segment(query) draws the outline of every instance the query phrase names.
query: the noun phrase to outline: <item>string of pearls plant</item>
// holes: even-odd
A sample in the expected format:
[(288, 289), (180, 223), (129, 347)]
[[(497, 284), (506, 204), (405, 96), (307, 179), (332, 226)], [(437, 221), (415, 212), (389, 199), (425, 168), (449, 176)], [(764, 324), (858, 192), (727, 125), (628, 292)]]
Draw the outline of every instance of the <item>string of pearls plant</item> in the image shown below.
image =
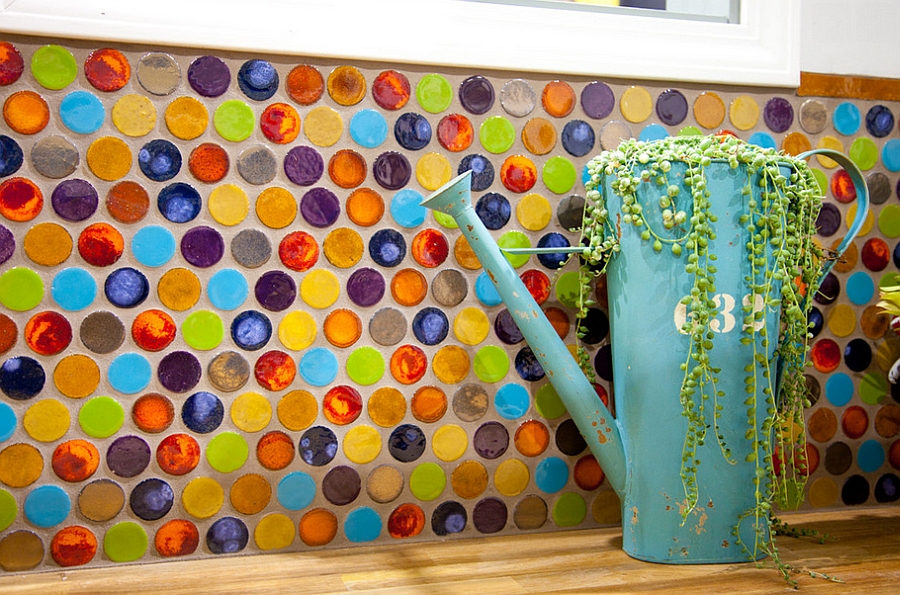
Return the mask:
[[(729, 463), (754, 465), (755, 506), (740, 516), (733, 533), (750, 560), (767, 553), (792, 585), (794, 568), (780, 559), (772, 536), (781, 525), (774, 513), (775, 506), (792, 510), (802, 501), (807, 471), (803, 410), (811, 403), (804, 373), (809, 347), (808, 315), (823, 253), (813, 240), (822, 199), (819, 186), (806, 162), (777, 151), (754, 146), (729, 135), (672, 137), (652, 142), (625, 140), (614, 150), (604, 152), (589, 163), (582, 244), (590, 247), (579, 268), (583, 295), (591, 296), (591, 285), (621, 249), (619, 241), (624, 226), (634, 226), (658, 254), (675, 258), (690, 280), (690, 291), (680, 299), (688, 314), (681, 330), (690, 340), (687, 359), (680, 365), (684, 375), (678, 395), (687, 427), (682, 452), (681, 476), (687, 502), (681, 513), (686, 520), (698, 502), (697, 471), (701, 446), (714, 439)], [(742, 343), (752, 347), (753, 359), (744, 369), (745, 395), (726, 395), (719, 387), (720, 369), (712, 364), (720, 306), (716, 293), (717, 255), (709, 249), (716, 238), (717, 218), (710, 210), (712, 197), (707, 186), (707, 168), (715, 161), (721, 161), (747, 175), (742, 191), (744, 207), (740, 220), (745, 261), (741, 270), (750, 295), (742, 302)], [(737, 461), (717, 422), (725, 406), (746, 407), (748, 453), (743, 461)], [(603, 195), (603, 181), (623, 200), (619, 212), (610, 213)], [(756, 537), (754, 543), (743, 543), (739, 529), (742, 523), (753, 523)], [(683, 181), (674, 175), (673, 164), (684, 163)], [(656, 204), (649, 204), (646, 198), (648, 188), (655, 189)], [(776, 325), (766, 312), (781, 311)], [(775, 346), (775, 358), (768, 358)]]

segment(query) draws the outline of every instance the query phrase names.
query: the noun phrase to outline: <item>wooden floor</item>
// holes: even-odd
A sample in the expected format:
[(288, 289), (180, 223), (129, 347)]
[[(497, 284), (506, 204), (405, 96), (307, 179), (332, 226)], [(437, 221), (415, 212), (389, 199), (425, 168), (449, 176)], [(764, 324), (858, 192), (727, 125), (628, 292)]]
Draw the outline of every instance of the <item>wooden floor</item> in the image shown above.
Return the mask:
[[(330, 551), (223, 558), (0, 577), (0, 592), (4, 595), (66, 593), (177, 593), (188, 594), (239, 593), (283, 593), (313, 595), (350, 592), (362, 595), (445, 595), (452, 594), (497, 595), (583, 593), (622, 594), (626, 593), (765, 594), (791, 592), (775, 569), (759, 569), (751, 564), (691, 566), (666, 566), (635, 561), (621, 552), (621, 530), (605, 529), (522, 536), (460, 540), (444, 543), (419, 543)], [(838, 576), (843, 585), (799, 575), (801, 594), (862, 594), (897, 593), (900, 588), (900, 507), (835, 513), (809, 513), (787, 517), (792, 525), (824, 531), (836, 539), (823, 545), (807, 540), (781, 538), (779, 544), (784, 558), (797, 566)]]

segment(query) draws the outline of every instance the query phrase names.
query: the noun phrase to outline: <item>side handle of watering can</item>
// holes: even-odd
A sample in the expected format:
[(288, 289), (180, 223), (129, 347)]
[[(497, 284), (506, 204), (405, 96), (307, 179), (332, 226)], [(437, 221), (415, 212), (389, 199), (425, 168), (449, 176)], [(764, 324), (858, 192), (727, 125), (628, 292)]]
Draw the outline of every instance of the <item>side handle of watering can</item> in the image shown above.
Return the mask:
[(835, 258), (827, 260), (823, 267), (817, 284), (821, 283), (858, 234), (865, 222), (869, 211), (869, 192), (861, 171), (853, 161), (840, 152), (830, 149), (813, 149), (796, 156), (800, 159), (806, 159), (815, 155), (822, 155), (835, 161), (848, 173), (855, 188), (856, 194), (856, 215), (846, 235), (835, 251)]
[[(836, 161), (849, 175), (856, 191), (856, 203), (857, 209), (855, 217), (847, 233), (836, 249), (834, 258), (827, 259), (816, 282), (817, 287), (830, 272), (836, 263), (858, 234), (864, 224), (868, 214), (869, 206), (869, 192), (861, 171), (855, 163), (842, 153), (831, 149), (815, 149), (796, 155), (800, 159), (806, 159), (815, 155), (822, 155)], [(783, 360), (779, 359), (777, 367), (776, 386), (782, 386), (783, 366)], [(813, 297), (811, 293), (805, 297), (806, 303)]]

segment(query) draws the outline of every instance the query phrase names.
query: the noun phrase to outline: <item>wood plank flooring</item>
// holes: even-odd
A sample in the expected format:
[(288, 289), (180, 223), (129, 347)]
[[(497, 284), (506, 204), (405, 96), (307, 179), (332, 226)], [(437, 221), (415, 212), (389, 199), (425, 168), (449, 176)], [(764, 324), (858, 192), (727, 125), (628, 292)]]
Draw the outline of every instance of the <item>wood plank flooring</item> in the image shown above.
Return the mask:
[[(603, 529), (544, 534), (472, 539), (296, 553), (221, 558), (88, 569), (0, 577), (0, 592), (4, 595), (36, 594), (143, 593), (210, 594), (249, 593), (286, 593), (308, 595), (351, 593), (362, 595), (466, 595), (688, 593), (695, 595), (722, 593), (733, 595), (793, 592), (774, 569), (758, 569), (752, 564), (672, 566), (634, 561), (621, 551), (621, 530)], [(779, 544), (784, 559), (801, 568), (832, 574), (845, 581), (839, 584), (798, 574), (801, 594), (868, 595), (900, 592), (900, 507), (819, 513), (803, 513), (785, 517), (795, 527), (815, 529), (830, 534), (834, 539), (824, 544), (805, 539), (780, 538)]]

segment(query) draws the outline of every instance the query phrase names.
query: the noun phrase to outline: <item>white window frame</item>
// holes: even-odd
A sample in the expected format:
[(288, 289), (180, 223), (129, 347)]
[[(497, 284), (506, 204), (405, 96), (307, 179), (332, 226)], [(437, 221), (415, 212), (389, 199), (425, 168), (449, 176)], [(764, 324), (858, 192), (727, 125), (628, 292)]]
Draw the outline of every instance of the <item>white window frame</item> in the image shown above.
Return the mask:
[[(0, 29), (2, 33), (227, 50), (453, 67), (479, 68), (599, 77), (789, 87), (800, 85), (800, 0), (743, 0), (738, 24), (671, 19), (658, 17), (455, 0), (201, 0), (155, 0), (146, 3), (129, 0), (1, 0)], [(410, 43), (411, 32), (422, 32)]]

